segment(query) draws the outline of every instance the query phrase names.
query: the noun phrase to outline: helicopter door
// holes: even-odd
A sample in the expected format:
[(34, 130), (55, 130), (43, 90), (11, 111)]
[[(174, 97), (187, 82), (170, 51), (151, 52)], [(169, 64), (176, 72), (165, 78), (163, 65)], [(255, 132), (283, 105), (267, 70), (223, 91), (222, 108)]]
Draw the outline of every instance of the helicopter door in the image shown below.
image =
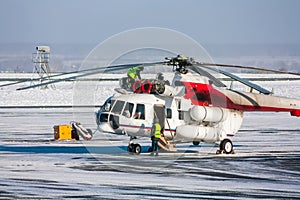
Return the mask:
[(165, 124), (165, 106), (161, 104), (155, 104), (154, 107), (154, 117), (157, 117), (159, 120), (159, 124), (160, 124), (162, 129), (162, 133), (164, 132)]

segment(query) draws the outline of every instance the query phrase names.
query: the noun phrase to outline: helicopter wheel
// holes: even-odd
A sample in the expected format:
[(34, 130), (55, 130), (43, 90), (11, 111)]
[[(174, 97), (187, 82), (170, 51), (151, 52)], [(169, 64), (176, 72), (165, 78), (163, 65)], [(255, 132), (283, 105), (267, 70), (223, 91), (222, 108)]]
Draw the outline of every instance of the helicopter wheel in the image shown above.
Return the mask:
[(129, 145), (128, 146), (128, 152), (132, 153), (137, 154), (137, 155), (141, 153), (141, 146), (138, 144), (131, 144)]
[(198, 146), (200, 143), (200, 141), (193, 141), (193, 145)]
[(133, 152), (138, 155), (139, 154), (141, 153), (141, 146), (138, 144), (134, 144), (133, 148)]
[(232, 154), (234, 153), (233, 149), (233, 145), (231, 141), (228, 139), (224, 139), (220, 144), (220, 150), (217, 151), (218, 154), (223, 153), (228, 154)]

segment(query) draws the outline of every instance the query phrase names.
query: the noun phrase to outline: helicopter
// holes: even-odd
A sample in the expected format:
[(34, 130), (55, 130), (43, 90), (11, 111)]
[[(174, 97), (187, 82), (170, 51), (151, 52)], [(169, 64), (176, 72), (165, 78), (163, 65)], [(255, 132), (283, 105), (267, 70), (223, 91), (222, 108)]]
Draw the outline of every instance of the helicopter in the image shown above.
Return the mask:
[[(271, 91), (233, 74), (215, 67), (221, 67), (249, 69), (289, 74), (300, 75), (297, 73), (254, 67), (234, 65), (196, 62), (193, 58), (183, 56), (179, 54), (177, 57), (165, 58), (165, 61), (148, 63), (137, 63), (100, 67), (78, 71), (64, 73), (52, 76), (69, 75), (81, 72), (81, 74), (70, 76), (66, 78), (52, 80), (35, 85), (28, 86), (16, 89), (20, 90), (32, 88), (63, 81), (76, 79), (80, 77), (92, 75), (96, 73), (104, 73), (127, 69), (133, 67), (148, 68), (158, 65), (172, 67), (173, 71), (172, 76), (165, 80), (163, 73), (158, 73), (156, 78), (150, 79), (131, 80), (127, 77), (120, 79), (119, 84), (120, 88), (114, 88), (117, 93), (107, 98), (96, 114), (96, 122), (100, 130), (107, 133), (125, 135), (130, 137), (127, 151), (136, 154), (140, 154), (142, 149), (140, 144), (134, 143), (134, 140), (140, 137), (151, 138), (151, 129), (154, 119), (158, 119), (162, 128), (159, 146), (166, 151), (176, 151), (175, 143), (192, 143), (197, 146), (202, 142), (207, 143), (216, 144), (220, 147), (215, 153), (222, 154), (234, 154), (232, 139), (241, 127), (244, 112), (288, 112), (293, 116), (300, 117), (300, 100), (291, 98), (281, 97), (274, 96)], [(250, 87), (250, 92), (245, 92), (231, 89), (208, 71), (217, 72), (243, 84)]]
[[(210, 143), (219, 145), (218, 155), (221, 153), (230, 154), (234, 153), (232, 141), (231, 140), (238, 131), (242, 123), (244, 112), (259, 111), (289, 112), (293, 116), (300, 117), (300, 100), (288, 98), (272, 96), (271, 92), (253, 83), (225, 71), (208, 67), (208, 65), (219, 66), (225, 65), (200, 63), (190, 58), (179, 55), (177, 57), (167, 58), (165, 65), (173, 66), (174, 75), (171, 80), (163, 80), (163, 76), (160, 72), (155, 79), (148, 79), (136, 80), (130, 84), (126, 77), (120, 80), (120, 88), (115, 90), (119, 93), (108, 98), (97, 114), (96, 121), (101, 131), (116, 134), (126, 135), (130, 137), (128, 151), (137, 154), (141, 152), (141, 145), (133, 142), (138, 137), (146, 137), (150, 138), (152, 124), (155, 118), (157, 118), (162, 128), (162, 136), (159, 142), (159, 146), (165, 150), (170, 151), (176, 150), (173, 143), (192, 143), (197, 146), (201, 142)], [(203, 69), (206, 68), (221, 73), (250, 87), (252, 92), (242, 92), (230, 89), (211, 74)], [(255, 89), (260, 93), (252, 93)], [(242, 65), (237, 67), (244, 68)]]

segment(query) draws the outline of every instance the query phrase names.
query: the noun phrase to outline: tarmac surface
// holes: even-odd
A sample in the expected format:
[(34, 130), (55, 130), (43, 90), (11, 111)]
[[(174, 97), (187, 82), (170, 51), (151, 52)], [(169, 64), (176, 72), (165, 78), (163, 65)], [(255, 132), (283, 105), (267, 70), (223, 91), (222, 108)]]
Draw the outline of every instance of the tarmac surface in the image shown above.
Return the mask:
[[(217, 146), (205, 144), (194, 146), (190, 144), (177, 144), (179, 151), (175, 153), (160, 152), (158, 157), (150, 156), (146, 149), (150, 146), (150, 140), (146, 138), (137, 140), (143, 146), (143, 153), (139, 155), (134, 155), (127, 153), (128, 137), (111, 135), (97, 132), (91, 141), (53, 141), (53, 126), (63, 123), (68, 123), (74, 116), (72, 109), (68, 108), (28, 108), (20, 109), (10, 108), (0, 110), (0, 199), (154, 199), (184, 199), (188, 198), (197, 199), (295, 199), (300, 198), (300, 159), (299, 118), (291, 117), (286, 113), (254, 113), (246, 114), (242, 128), (233, 140), (234, 147), (236, 154), (230, 155), (216, 155)], [(94, 118), (84, 126), (95, 129)], [(90, 113), (81, 112), (81, 116), (88, 118)]]

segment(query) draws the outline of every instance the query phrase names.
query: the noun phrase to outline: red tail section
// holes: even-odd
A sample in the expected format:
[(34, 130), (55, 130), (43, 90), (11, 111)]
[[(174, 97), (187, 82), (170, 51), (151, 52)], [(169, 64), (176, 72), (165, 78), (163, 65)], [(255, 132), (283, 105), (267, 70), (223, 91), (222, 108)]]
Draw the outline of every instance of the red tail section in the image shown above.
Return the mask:
[(207, 106), (208, 105), (220, 107), (230, 109), (245, 111), (260, 111), (283, 112), (290, 112), (292, 116), (300, 117), (300, 100), (288, 98), (278, 97), (269, 95), (241, 92), (230, 90), (226, 90), (226, 92), (222, 92), (219, 90), (215, 89), (212, 85), (208, 84), (189, 82), (183, 82), (186, 92), (183, 98), (190, 99), (192, 104), (195, 105)]

